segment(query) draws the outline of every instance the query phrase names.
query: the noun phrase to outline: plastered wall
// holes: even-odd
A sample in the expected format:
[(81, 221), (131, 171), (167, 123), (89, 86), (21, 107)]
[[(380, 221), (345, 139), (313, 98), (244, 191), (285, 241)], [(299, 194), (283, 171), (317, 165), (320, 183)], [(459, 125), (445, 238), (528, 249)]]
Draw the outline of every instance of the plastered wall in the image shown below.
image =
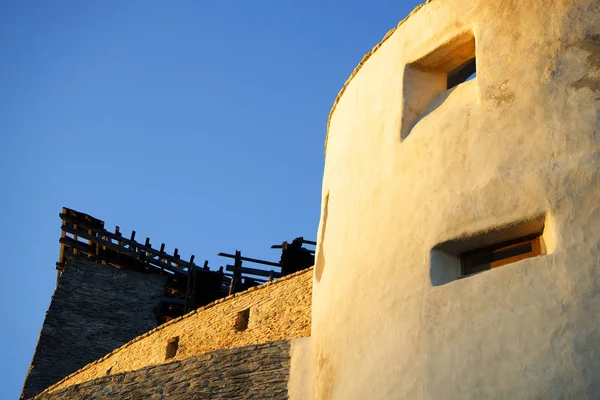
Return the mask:
[[(90, 364), (46, 390), (50, 392), (96, 378), (168, 362), (181, 360), (196, 355), (216, 350), (309, 336), (311, 327), (312, 269), (311, 268), (218, 301), (167, 323), (133, 340), (94, 363)], [(247, 327), (241, 331), (236, 330), (237, 313), (250, 309)], [(178, 338), (178, 347), (174, 358), (167, 359), (166, 354), (167, 346), (174, 338)]]
[[(433, 0), (416, 11), (364, 59), (336, 102), (330, 118), (323, 185), (323, 197), (316, 258), (312, 333), (310, 351), (314, 352), (313, 399), (568, 399), (600, 397), (600, 64), (600, 4), (598, 0), (515, 1)], [(527, 259), (462, 279), (432, 280), (432, 249), (448, 241), (473, 238), (519, 222), (525, 225), (542, 217), (552, 249), (542, 256)], [(469, 31), (474, 36), (477, 61), (477, 77), (433, 98), (423, 99), (417, 94), (423, 86), (428, 97), (435, 89), (420, 79), (426, 74), (407, 74), (407, 66), (437, 59), (429, 54), (444, 48)], [(292, 379), (303, 379), (292, 364)], [(404, 118), (408, 112), (420, 113), (418, 118)], [(404, 94), (417, 92), (408, 103)]]

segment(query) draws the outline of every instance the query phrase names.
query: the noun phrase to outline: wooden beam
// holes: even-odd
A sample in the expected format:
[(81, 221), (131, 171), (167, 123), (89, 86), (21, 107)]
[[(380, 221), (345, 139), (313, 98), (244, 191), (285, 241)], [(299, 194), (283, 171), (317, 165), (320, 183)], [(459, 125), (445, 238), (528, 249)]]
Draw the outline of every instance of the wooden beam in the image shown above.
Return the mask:
[[(150, 247), (146, 247), (137, 242), (120, 237), (111, 232), (102, 230), (101, 234), (109, 238), (108, 239), (104, 239), (96, 234), (88, 235), (87, 232), (75, 229), (67, 225), (62, 227), (63, 230), (74, 235), (80, 236), (85, 239), (90, 239), (102, 244), (115, 250), (128, 254), (133, 257), (139, 257), (138, 252), (131, 249), (135, 249), (148, 253), (154, 260), (154, 257), (168, 261), (181, 267), (185, 267), (189, 268), (189, 263), (180, 259), (178, 254), (174, 256), (161, 252)], [(170, 270), (181, 269), (164, 262), (163, 263)], [(113, 243), (110, 239), (114, 239), (116, 241), (120, 241), (121, 245)], [(129, 248), (125, 247), (129, 244)]]
[[(146, 256), (145, 251), (137, 252), (121, 247), (116, 244), (101, 239), (95, 238), (95, 240), (107, 248), (119, 253), (125, 254), (133, 259), (138, 260), (142, 257), (141, 261), (154, 267), (167, 270), (176, 273), (186, 275), (189, 273), (181, 268), (176, 268), (169, 264), (165, 263), (150, 256)], [(59, 243), (75, 247), (75, 248), (80, 249), (79, 245), (88, 246), (84, 243), (75, 241), (76, 240), (66, 237), (68, 238), (61, 238)], [(87, 239), (87, 234), (80, 235), (82, 238)], [(67, 232), (71, 233), (69, 228), (65, 228)], [(74, 246), (74, 243), (77, 243), (77, 247)], [(89, 247), (87, 247), (88, 251)]]
[(226, 268), (227, 271), (237, 272), (245, 274), (261, 276), (266, 277), (272, 276), (278, 278), (282, 276), (281, 273), (276, 272), (271, 270), (271, 271), (262, 270), (258, 269), (243, 267), (236, 267), (231, 265), (227, 265)]
[[(245, 261), (256, 263), (264, 265), (267, 265), (276, 267), (281, 268), (281, 265), (278, 263), (267, 261), (240, 256), (240, 260)], [(236, 256), (234, 255), (229, 254), (225, 253), (218, 253), (217, 255), (219, 256), (231, 258), (236, 258)]]

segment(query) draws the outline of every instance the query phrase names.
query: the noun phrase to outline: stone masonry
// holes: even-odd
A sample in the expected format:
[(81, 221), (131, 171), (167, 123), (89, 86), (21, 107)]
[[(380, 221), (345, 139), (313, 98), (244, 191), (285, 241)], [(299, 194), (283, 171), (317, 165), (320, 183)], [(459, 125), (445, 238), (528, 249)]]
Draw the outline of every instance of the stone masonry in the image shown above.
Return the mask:
[(134, 371), (107, 376), (38, 396), (35, 400), (116, 399), (140, 400), (145, 399), (216, 399), (287, 399), (287, 385), (289, 377), (290, 359), (290, 345), (288, 341), (277, 341), (264, 344), (220, 350), (156, 366), (147, 367)]
[(154, 308), (158, 305), (163, 294), (166, 278), (161, 275), (122, 270), (88, 261), (75, 261), (67, 265), (59, 280), (44, 322), (30, 369), (20, 398), (30, 398), (71, 373), (117, 348), (134, 338), (156, 327), (158, 323), (154, 314)]
[[(310, 336), (311, 328), (312, 268), (310, 268), (220, 300), (164, 324), (140, 336), (109, 354), (77, 371), (46, 390), (51, 393), (58, 390), (111, 374), (115, 374), (173, 361), (178, 361), (201, 354), (223, 349), (239, 347)], [(245, 319), (245, 326), (240, 326), (240, 319)]]

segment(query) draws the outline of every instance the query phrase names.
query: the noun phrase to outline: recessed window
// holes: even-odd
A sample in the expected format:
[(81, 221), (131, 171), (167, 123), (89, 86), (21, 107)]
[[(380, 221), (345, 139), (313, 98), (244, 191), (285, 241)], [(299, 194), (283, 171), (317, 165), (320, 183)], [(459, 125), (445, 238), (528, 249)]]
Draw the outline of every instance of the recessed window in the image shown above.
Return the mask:
[(249, 318), (250, 314), (250, 309), (245, 309), (245, 310), (238, 312), (236, 319), (235, 326), (236, 331), (240, 332), (246, 330), (248, 327)]
[(466, 252), (461, 255), (461, 275), (466, 276), (519, 261), (527, 258), (534, 257), (542, 254), (541, 247), (541, 236), (535, 235), (510, 241), (480, 249)]
[(430, 271), (431, 285), (436, 286), (443, 285), (459, 279), (529, 258), (550, 254), (556, 246), (555, 237), (549, 223), (548, 217), (544, 215), (519, 221), (508, 225), (491, 228), (483, 232), (467, 235), (461, 235), (454, 239), (439, 244), (433, 247), (430, 253)]
[(462, 83), (474, 78), (476, 74), (476, 49), (474, 32), (468, 31), (439, 46), (434, 50), (413, 62), (406, 65), (403, 82), (403, 111), (401, 133), (402, 139), (406, 138), (415, 124), (440, 105), (454, 88)]
[(450, 89), (462, 83), (472, 79), (476, 77), (476, 59), (474, 56), (473, 58), (465, 62), (447, 75), (447, 89)]
[(166, 351), (165, 359), (167, 360), (172, 358), (176, 356), (178, 349), (179, 341), (179, 337), (174, 337), (169, 340), (167, 344)]

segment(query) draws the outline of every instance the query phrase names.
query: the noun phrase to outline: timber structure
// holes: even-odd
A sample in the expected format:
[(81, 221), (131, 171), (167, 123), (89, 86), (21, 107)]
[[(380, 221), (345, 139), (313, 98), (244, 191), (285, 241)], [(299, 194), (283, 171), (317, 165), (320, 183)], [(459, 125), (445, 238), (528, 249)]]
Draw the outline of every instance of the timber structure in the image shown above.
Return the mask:
[[(280, 263), (241, 256), (241, 251), (235, 251), (235, 254), (219, 253), (217, 255), (234, 259), (234, 265), (226, 265), (226, 271), (221, 267), (216, 271), (210, 269), (206, 260), (201, 267), (195, 263), (193, 254), (188, 261), (182, 259), (176, 247), (172, 254), (165, 251), (164, 243), (157, 249), (152, 246), (150, 238), (146, 237), (144, 243), (136, 241), (136, 232), (132, 231), (129, 238), (123, 236), (118, 225), (113, 233), (105, 229), (103, 221), (84, 213), (64, 207), (59, 215), (62, 221), (61, 244), (59, 260), (56, 264), (58, 279), (69, 261), (82, 258), (87, 260), (121, 269), (166, 275), (168, 279), (162, 301), (157, 311), (157, 317), (161, 323), (173, 319), (216, 300), (312, 266), (314, 261), (314, 251), (302, 247), (303, 244), (315, 245), (315, 242), (297, 238), (290, 244), (286, 242), (270, 247), (283, 250)], [(244, 261), (263, 266), (256, 268), (249, 268), (242, 265)], [(271, 267), (267, 271), (264, 266)]]

